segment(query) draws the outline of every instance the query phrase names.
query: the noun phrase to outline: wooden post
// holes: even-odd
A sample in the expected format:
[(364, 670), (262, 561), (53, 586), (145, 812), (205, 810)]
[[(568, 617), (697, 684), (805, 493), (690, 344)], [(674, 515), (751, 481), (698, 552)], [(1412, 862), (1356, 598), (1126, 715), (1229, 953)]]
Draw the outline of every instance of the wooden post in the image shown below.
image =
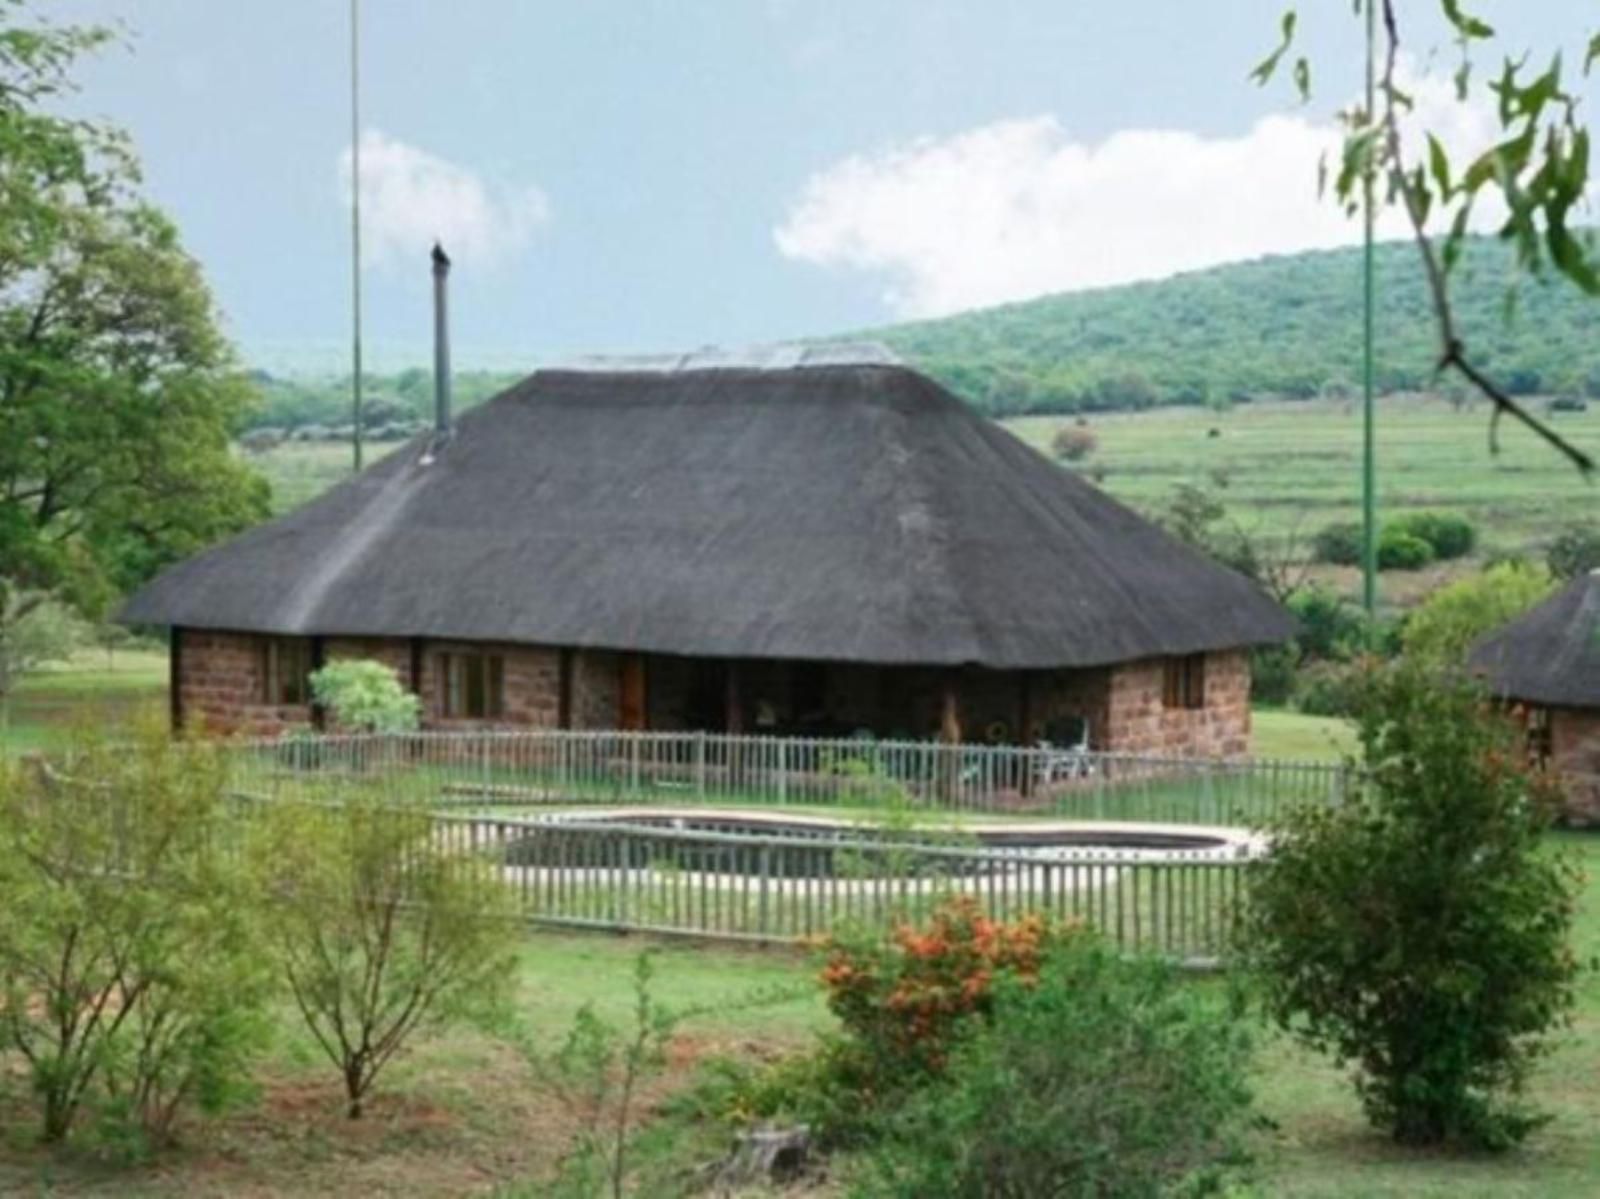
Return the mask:
[[(325, 664), (325, 647), (323, 637), (314, 635), (310, 639), (310, 660), (311, 674), (320, 671)], [(311, 698), (311, 720), (313, 728), (320, 732), (326, 728), (327, 714), (323, 705), (315, 702), (314, 698)]]
[(575, 651), (570, 647), (563, 647), (559, 650), (558, 665), (558, 728), (569, 731), (573, 726), (574, 655)]
[(1033, 674), (1025, 670), (1019, 673), (1019, 695), (1017, 733), (1017, 743), (1022, 749), (1019, 759), (1019, 791), (1025, 796), (1031, 795), (1033, 787), (1033, 777), (1031, 748), (1034, 742), (1033, 725)]
[(958, 697), (956, 672), (952, 671), (946, 674), (943, 681), (940, 738), (946, 747), (944, 751), (945, 767), (943, 774), (943, 789), (946, 796), (953, 799), (959, 795), (961, 779), (961, 756), (958, 748), (962, 739), (962, 733)]
[(169, 704), (171, 731), (175, 734), (182, 734), (185, 716), (182, 699), (182, 687), (183, 677), (182, 654), (183, 629), (177, 626), (173, 626), (170, 633), (169, 676)]

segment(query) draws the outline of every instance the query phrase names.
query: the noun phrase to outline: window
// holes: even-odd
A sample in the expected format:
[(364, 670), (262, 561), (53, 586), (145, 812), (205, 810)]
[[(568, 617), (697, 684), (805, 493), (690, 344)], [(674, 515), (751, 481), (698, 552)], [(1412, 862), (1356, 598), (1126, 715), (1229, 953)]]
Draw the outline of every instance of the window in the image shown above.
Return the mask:
[(304, 705), (310, 702), (309, 676), (311, 672), (311, 656), (309, 643), (306, 639), (288, 638), (269, 638), (261, 644), (261, 660), (262, 702), (274, 706)]
[(504, 675), (503, 656), (474, 653), (444, 653), (439, 655), (439, 675), (442, 682), (442, 714), (446, 717), (477, 719), (497, 719), (504, 714)]
[(1164, 667), (1163, 692), (1163, 705), (1168, 708), (1199, 709), (1205, 707), (1205, 655), (1201, 653), (1166, 659)]
[(1542, 707), (1532, 707), (1528, 710), (1526, 724), (1527, 750), (1531, 763), (1540, 766), (1547, 765), (1553, 753), (1553, 734), (1550, 710)]

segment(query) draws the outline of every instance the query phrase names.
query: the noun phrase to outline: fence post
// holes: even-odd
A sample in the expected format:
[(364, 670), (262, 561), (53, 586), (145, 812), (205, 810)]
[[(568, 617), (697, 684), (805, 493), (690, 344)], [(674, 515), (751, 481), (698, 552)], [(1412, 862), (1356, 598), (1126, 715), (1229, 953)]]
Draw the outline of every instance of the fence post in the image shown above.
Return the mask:
[(758, 934), (764, 937), (769, 934), (769, 913), (771, 870), (771, 845), (762, 844), (759, 854)]
[(780, 804), (788, 803), (788, 760), (786, 739), (780, 737), (775, 739), (777, 755), (777, 797)]
[(704, 730), (698, 730), (695, 735), (695, 775), (697, 800), (701, 803), (705, 803), (707, 782), (706, 775), (706, 734)]

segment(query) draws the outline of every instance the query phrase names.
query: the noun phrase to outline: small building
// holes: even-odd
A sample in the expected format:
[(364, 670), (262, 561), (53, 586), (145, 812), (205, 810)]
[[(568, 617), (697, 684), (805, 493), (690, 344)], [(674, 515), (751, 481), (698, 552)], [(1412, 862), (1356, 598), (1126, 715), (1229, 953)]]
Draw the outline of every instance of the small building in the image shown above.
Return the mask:
[(790, 347), (739, 358), (713, 353), (540, 371), (432, 435), (418, 438), (301, 508), (168, 570), (128, 600), (122, 620), (171, 627), (173, 718), (224, 732), (270, 734), (316, 721), (305, 679), (322, 662), (350, 655), (383, 659), (422, 697), (428, 727), (525, 726), (884, 736), (1020, 743), (1087, 735), (1097, 749), (1151, 753), (1237, 755), (1248, 749), (1250, 647), (1290, 637), (1292, 618), (1250, 582), (1180, 542), (880, 350)]
[(1600, 571), (1579, 576), (1549, 598), (1481, 640), (1472, 649), (1468, 663), (1498, 697), (1511, 704), (1527, 727), (1530, 754), (1562, 776), (1568, 821), (1585, 825), (1600, 823)]

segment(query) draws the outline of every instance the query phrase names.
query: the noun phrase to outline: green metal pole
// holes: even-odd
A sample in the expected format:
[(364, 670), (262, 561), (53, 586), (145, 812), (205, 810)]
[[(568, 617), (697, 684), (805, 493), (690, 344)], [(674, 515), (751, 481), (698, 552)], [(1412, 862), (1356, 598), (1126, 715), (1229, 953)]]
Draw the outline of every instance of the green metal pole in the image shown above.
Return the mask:
[[(1374, 637), (1377, 600), (1377, 539), (1375, 485), (1374, 337), (1374, 275), (1375, 181), (1370, 159), (1364, 175), (1364, 246), (1363, 269), (1364, 308), (1363, 361), (1363, 605), (1368, 621), (1368, 638)], [(1365, 97), (1369, 124), (1375, 119), (1376, 88), (1375, 75), (1376, 7), (1380, 0), (1366, 0), (1366, 39)]]
[(351, 146), (352, 344), (352, 434), (353, 468), (358, 474), (363, 466), (362, 326), (361, 297), (360, 145), (359, 68), (359, 0), (350, 0), (350, 102)]

